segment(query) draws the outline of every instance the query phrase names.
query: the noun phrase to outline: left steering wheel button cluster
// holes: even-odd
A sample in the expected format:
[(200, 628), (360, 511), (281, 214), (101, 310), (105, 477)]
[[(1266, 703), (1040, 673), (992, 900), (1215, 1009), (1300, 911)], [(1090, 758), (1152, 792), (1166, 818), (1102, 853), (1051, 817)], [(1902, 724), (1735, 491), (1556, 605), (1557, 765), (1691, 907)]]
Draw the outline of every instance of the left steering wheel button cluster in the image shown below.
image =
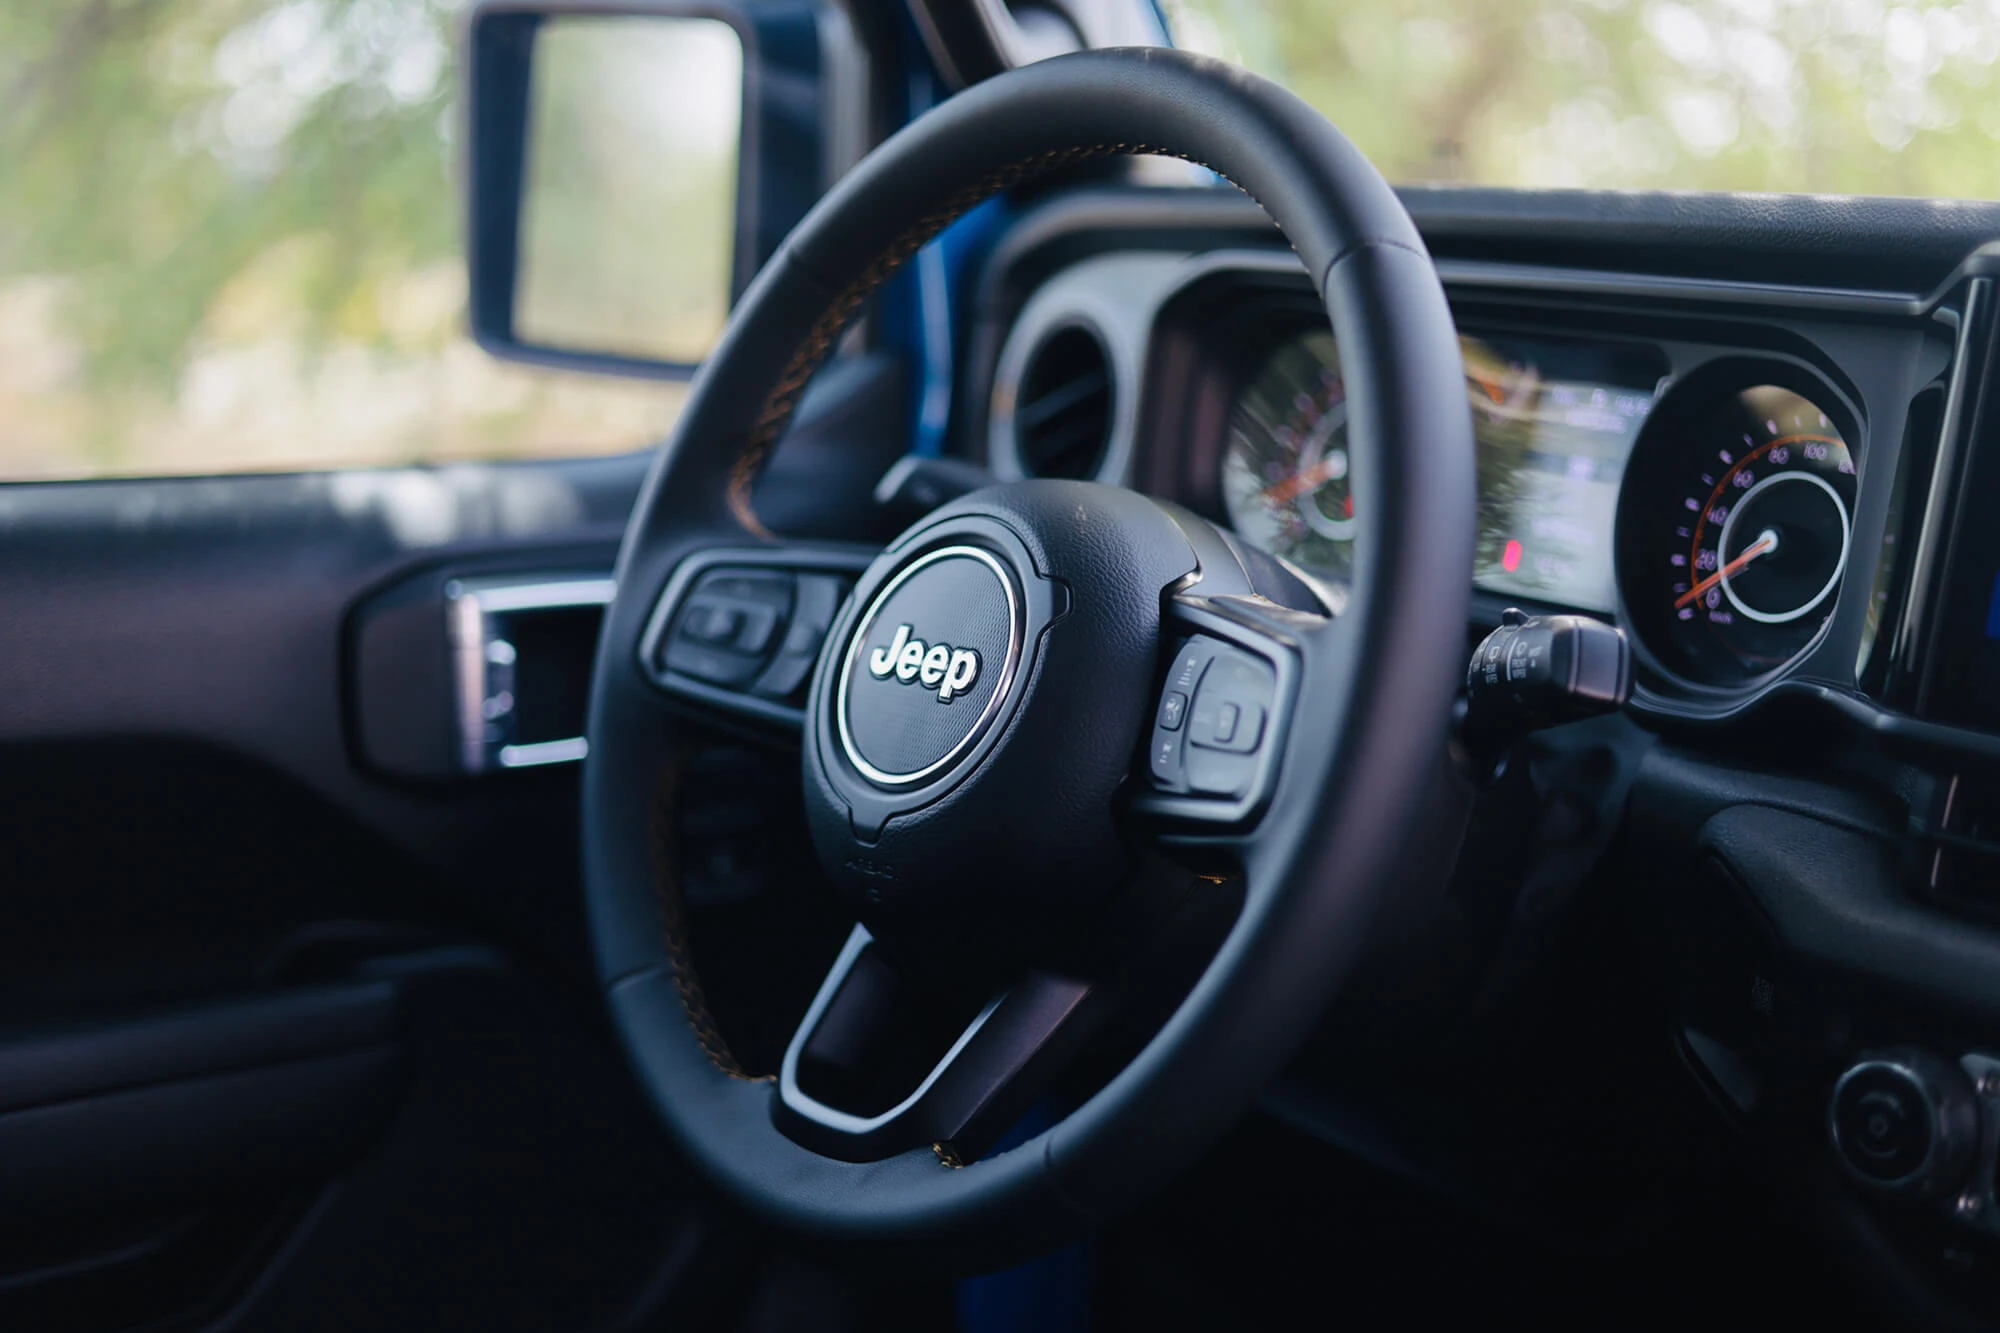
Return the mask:
[(740, 695), (775, 701), (791, 701), (804, 689), (849, 585), (838, 573), (721, 564), (701, 571), (673, 605), (650, 658), (652, 669), (670, 678), (680, 678)]

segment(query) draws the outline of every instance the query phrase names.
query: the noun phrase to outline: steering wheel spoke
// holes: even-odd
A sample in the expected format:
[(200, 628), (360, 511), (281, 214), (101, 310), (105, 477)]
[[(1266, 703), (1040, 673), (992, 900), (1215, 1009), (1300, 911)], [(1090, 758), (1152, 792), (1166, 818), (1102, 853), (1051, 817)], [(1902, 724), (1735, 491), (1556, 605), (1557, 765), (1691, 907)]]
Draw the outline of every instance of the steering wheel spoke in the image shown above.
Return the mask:
[(737, 723), (748, 722), (795, 738), (804, 728), (805, 701), (812, 673), (840, 609), (858, 577), (879, 552), (863, 547), (811, 546), (719, 547), (692, 553), (675, 568), (656, 601), (639, 642), (640, 669), (652, 683), (682, 707)]
[(929, 1144), (947, 1165), (961, 1165), (982, 1155), (1020, 1118), (1081, 1049), (1103, 1003), (1093, 1003), (1102, 992), (1085, 980), (1032, 971), (990, 991), (951, 993), (900, 972), (865, 927), (856, 926), (792, 1038), (780, 1074), (776, 1122), (793, 1140), (839, 1160), (868, 1162)]

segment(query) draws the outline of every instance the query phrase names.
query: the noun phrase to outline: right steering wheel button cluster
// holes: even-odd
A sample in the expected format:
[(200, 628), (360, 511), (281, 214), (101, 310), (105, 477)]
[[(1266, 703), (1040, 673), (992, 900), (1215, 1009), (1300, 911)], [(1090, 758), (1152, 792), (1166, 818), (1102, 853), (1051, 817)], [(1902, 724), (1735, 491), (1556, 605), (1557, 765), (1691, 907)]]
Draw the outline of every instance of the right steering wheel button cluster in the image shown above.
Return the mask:
[(1167, 677), (1150, 744), (1150, 768), (1155, 788), (1164, 792), (1239, 799), (1249, 795), (1258, 773), (1258, 755), (1265, 738), (1266, 722), (1276, 699), (1277, 676), (1269, 664), (1249, 652), (1205, 635), (1195, 635), (1181, 643)]

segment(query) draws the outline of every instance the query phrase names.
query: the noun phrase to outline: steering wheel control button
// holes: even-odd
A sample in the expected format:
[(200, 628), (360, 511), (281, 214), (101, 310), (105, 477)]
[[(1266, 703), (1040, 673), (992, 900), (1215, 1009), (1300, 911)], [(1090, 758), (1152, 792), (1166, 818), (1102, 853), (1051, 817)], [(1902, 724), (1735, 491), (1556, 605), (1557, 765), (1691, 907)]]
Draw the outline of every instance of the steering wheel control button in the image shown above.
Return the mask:
[(790, 572), (720, 567), (705, 572), (686, 596), (668, 636), (659, 667), (711, 684), (737, 689), (750, 685), (765, 670), (780, 628), (792, 616), (795, 578)]
[(830, 575), (801, 573), (796, 577), (793, 613), (777, 653), (751, 688), (754, 694), (778, 700), (793, 697), (808, 681), (848, 587), (845, 581)]
[(1014, 676), (1022, 645), (1022, 601), (1013, 574), (992, 551), (969, 544), (937, 548), (913, 561), (885, 585), (865, 612), (844, 656), (836, 697), (836, 725), (848, 761), (870, 782), (889, 788), (920, 783), (948, 768), (978, 741), (997, 713)]
[(802, 653), (817, 657), (848, 589), (848, 582), (832, 575), (800, 574), (797, 579), (794, 616), (781, 653), (790, 655)]
[(1162, 786), (1175, 791), (1185, 790), (1183, 735), (1157, 726), (1151, 741), (1150, 770), (1155, 781)]
[(1166, 690), (1192, 697), (1213, 655), (1215, 642), (1198, 636), (1189, 640), (1182, 646), (1168, 675)]
[(1150, 740), (1149, 767), (1154, 783), (1163, 790), (1179, 793), (1188, 791), (1184, 758), (1186, 735), (1183, 730), (1198, 687), (1213, 657), (1214, 642), (1195, 636), (1180, 647), (1169, 670)]
[(1245, 752), (1254, 752), (1261, 743), (1266, 711), (1259, 705), (1246, 703), (1241, 706), (1240, 721), (1230, 737), (1222, 738), (1224, 747)]
[(682, 635), (701, 643), (716, 645), (725, 644), (735, 638), (742, 623), (740, 609), (733, 607), (712, 604), (692, 606), (682, 625)]
[(1978, 1135), (1978, 1113), (1970, 1081), (1956, 1065), (1927, 1052), (1904, 1048), (1866, 1057), (1847, 1070), (1836, 1083), (1829, 1105), (1829, 1129), (1834, 1148), (1848, 1175), (1871, 1188), (1920, 1198), (1955, 1192), (1969, 1165)]
[(1255, 754), (1262, 741), (1265, 717), (1275, 698), (1276, 677), (1268, 663), (1240, 649), (1218, 644), (1195, 696), (1188, 726), (1190, 744), (1196, 747), (1225, 750), (1244, 755)]
[(1208, 713), (1198, 716), (1191, 726), (1190, 736), (1192, 743), (1200, 747), (1249, 754), (1256, 751), (1262, 738), (1265, 710), (1263, 704), (1243, 698), (1231, 698), (1219, 685), (1215, 676), (1211, 676), (1210, 686), (1206, 693), (1215, 697)]
[(1149, 743), (1149, 770), (1156, 786), (1169, 792), (1182, 793), (1190, 790), (1186, 780), (1184, 755), (1187, 736), (1184, 731), (1192, 701), (1214, 654), (1214, 642), (1197, 636), (1184, 642), (1177, 651), (1162, 693)]
[(1205, 796), (1238, 799), (1249, 793), (1257, 768), (1254, 757), (1195, 746), (1189, 749), (1185, 770), (1187, 786), (1195, 792)]
[(1170, 668), (1151, 738), (1149, 768), (1155, 785), (1161, 790), (1234, 800), (1247, 796), (1255, 783), (1267, 720), (1276, 700), (1276, 674), (1268, 663), (1255, 655), (1214, 638), (1198, 635), (1183, 642)]
[(747, 605), (737, 610), (739, 621), (737, 631), (728, 645), (737, 651), (752, 655), (763, 655), (770, 650), (780, 619), (777, 609), (760, 605)]

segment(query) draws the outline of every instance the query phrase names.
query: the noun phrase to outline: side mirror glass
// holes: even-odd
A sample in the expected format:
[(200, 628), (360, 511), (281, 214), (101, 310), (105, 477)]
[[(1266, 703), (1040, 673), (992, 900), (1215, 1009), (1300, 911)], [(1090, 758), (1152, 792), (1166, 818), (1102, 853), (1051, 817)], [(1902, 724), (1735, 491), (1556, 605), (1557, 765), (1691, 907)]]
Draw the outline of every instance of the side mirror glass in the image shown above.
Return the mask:
[(539, 11), (496, 2), (475, 12), (471, 28), (469, 249), (473, 333), (483, 347), (501, 357), (569, 368), (660, 377), (684, 377), (707, 355), (723, 328), (749, 247), (740, 235), (748, 32), (723, 9), (593, 12), (565, 7)]

